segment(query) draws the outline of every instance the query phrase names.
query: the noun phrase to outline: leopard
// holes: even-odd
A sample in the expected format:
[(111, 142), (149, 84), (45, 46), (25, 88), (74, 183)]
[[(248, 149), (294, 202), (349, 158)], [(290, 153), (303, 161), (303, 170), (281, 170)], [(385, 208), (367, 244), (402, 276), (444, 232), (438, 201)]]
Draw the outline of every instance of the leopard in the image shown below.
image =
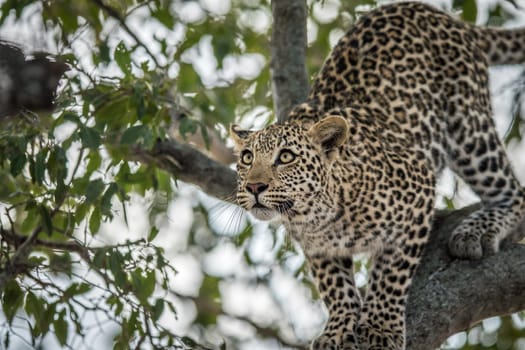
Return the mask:
[[(525, 29), (500, 29), (469, 24), (431, 5), (418, 2), (398, 2), (377, 7), (360, 17), (334, 47), (314, 80), (307, 99), (292, 108), (286, 122), (268, 125), (261, 130), (244, 129), (234, 124), (229, 129), (238, 158), (236, 168), (238, 176), (237, 203), (259, 220), (280, 219), (288, 233), (302, 248), (328, 315), (324, 330), (310, 345), (313, 350), (400, 350), (406, 348), (405, 313), (409, 289), (431, 230), (436, 203), (436, 179), (446, 166), (465, 181), (480, 198), (481, 207), (463, 220), (452, 232), (448, 245), (450, 253), (458, 259), (479, 259), (498, 252), (502, 242), (525, 217), (525, 192), (518, 181), (496, 131), (491, 111), (488, 69), (490, 65), (519, 64), (525, 61)], [(362, 291), (355, 285), (354, 256), (358, 253), (369, 253), (372, 260), (366, 290)]]

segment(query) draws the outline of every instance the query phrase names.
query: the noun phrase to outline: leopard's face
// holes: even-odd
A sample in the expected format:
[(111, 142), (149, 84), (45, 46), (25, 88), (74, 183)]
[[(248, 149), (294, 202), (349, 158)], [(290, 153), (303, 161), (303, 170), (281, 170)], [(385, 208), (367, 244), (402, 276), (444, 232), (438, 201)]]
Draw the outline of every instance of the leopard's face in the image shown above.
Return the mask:
[(307, 130), (295, 124), (273, 125), (259, 131), (252, 131), (242, 130), (236, 126), (232, 126), (231, 133), (236, 145), (236, 150), (239, 156), (237, 165), (238, 177), (238, 187), (237, 198), (239, 205), (251, 212), (257, 219), (268, 220), (280, 215), (290, 218), (296, 215), (305, 214), (309, 202), (315, 199), (316, 195), (324, 191), (327, 183), (331, 166), (337, 156), (337, 148), (345, 142), (347, 137), (347, 125), (344, 119), (337, 117), (319, 122)]

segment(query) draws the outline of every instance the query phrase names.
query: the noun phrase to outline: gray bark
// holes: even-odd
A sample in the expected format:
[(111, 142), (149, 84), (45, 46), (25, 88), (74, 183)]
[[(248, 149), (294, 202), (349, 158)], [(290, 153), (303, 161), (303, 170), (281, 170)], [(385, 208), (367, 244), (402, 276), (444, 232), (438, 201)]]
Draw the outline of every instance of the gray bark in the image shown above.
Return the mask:
[(179, 180), (199, 186), (205, 192), (220, 199), (233, 203), (237, 203), (235, 199), (237, 178), (235, 172), (231, 168), (212, 159), (196, 149), (188, 145), (180, 143), (174, 140), (158, 141), (153, 150), (147, 151), (139, 148), (134, 150), (133, 154), (133, 158), (147, 164), (155, 165), (171, 173)]
[[(447, 251), (447, 240), (454, 227), (479, 206), (472, 206), (464, 209), (438, 215), (421, 263), (410, 291), (407, 315), (407, 350), (422, 350), (435, 349), (451, 335), (469, 328), (485, 318), (517, 312), (525, 309), (525, 245), (506, 243), (499, 253), (477, 261), (458, 260), (451, 257)], [(515, 234), (522, 238), (525, 234), (525, 224), (521, 224)]]
[(271, 42), (271, 66), (272, 88), (274, 108), (278, 123), (283, 123), (292, 107), (306, 99), (309, 86), (305, 63), (307, 38), (306, 37), (306, 29), (307, 9), (305, 0), (274, 0), (272, 3), (272, 12), (274, 21)]

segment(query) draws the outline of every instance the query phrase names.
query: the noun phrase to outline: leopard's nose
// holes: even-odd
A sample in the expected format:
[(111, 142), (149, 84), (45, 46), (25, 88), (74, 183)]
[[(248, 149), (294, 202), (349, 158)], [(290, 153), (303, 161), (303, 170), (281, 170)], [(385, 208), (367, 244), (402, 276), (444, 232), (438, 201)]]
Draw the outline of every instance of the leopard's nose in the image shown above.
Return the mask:
[(246, 186), (246, 190), (250, 193), (254, 195), (257, 195), (261, 193), (266, 190), (269, 186), (270, 185), (262, 183), (258, 182), (260, 183), (248, 183)]

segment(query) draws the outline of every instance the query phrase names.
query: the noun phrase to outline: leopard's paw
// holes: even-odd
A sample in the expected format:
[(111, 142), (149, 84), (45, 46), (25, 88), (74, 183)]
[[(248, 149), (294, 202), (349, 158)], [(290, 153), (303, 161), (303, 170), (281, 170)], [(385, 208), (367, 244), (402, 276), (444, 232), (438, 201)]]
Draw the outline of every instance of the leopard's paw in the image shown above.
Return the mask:
[(488, 230), (479, 223), (475, 223), (468, 220), (455, 229), (449, 241), (449, 250), (452, 255), (459, 258), (468, 259), (479, 259), (485, 256), (493, 254), (497, 252), (499, 248), (499, 241), (497, 232), (493, 232), (492, 230)]
[(340, 347), (337, 341), (333, 337), (323, 334), (317, 338), (313, 341), (310, 347), (311, 350), (340, 350)]
[(336, 338), (336, 337), (325, 334), (323, 334), (312, 342), (311, 346), (311, 350), (360, 350), (355, 343), (354, 338), (350, 339), (345, 339), (342, 345)]
[(369, 324), (361, 324), (358, 330), (360, 350), (404, 350), (404, 335), (402, 330), (395, 332), (390, 330), (380, 329)]

